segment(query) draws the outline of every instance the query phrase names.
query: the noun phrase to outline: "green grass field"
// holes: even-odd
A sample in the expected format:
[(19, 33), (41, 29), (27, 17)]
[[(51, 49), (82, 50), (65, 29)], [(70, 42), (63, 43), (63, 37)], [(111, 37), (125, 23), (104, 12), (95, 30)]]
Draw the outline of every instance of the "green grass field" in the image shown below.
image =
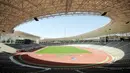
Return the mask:
[(46, 54), (44, 53), (48, 54), (46, 53), (53, 54), (62, 54), (60, 53), (65, 54), (79, 53), (91, 53), (89, 51), (81, 49), (75, 47), (69, 46), (49, 46), (47, 47), (37, 51), (36, 53), (39, 54)]

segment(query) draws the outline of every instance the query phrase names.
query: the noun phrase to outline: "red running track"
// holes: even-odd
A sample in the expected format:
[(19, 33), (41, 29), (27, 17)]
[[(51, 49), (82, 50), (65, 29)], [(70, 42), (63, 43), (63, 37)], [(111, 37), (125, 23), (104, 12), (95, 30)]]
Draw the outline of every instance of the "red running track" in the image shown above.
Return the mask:
[(58, 54), (60, 55), (56, 54), (37, 54), (34, 52), (28, 52), (22, 53), (18, 53), (18, 55), (21, 55), (22, 59), (27, 62), (33, 64), (37, 64), (42, 65), (40, 64), (47, 65), (53, 65), (58, 66), (75, 65), (79, 65), (94, 64), (98, 64), (107, 63), (111, 63), (112, 61), (112, 56), (103, 51), (94, 49), (87, 48), (87, 49), (86, 48), (82, 48), (80, 47), (81, 49), (85, 49), (87, 50), (91, 52), (91, 53), (75, 54), (67, 54), (69, 55), (65, 54)]

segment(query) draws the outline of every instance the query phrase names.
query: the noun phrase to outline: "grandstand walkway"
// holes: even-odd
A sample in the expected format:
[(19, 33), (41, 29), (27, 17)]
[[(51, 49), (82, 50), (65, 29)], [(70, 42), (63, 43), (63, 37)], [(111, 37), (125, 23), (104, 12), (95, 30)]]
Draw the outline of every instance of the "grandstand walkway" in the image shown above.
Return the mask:
[(3, 52), (14, 53), (16, 52), (16, 49), (12, 47), (6, 45), (2, 43), (0, 43), (0, 52)]

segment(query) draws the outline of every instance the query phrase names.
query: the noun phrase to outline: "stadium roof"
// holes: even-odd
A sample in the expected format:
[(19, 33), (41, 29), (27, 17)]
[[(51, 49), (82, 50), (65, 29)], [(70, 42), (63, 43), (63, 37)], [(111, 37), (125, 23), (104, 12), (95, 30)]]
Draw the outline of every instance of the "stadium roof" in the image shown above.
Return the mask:
[(68, 12), (72, 12), (73, 15), (76, 12), (94, 12), (93, 14), (98, 12), (102, 16), (107, 16), (111, 18), (112, 19), (110, 23), (105, 26), (95, 30), (88, 33), (83, 34), (79, 36), (75, 36), (71, 38), (86, 38), (98, 36), (109, 34), (118, 33), (125, 33), (130, 32), (130, 0), (0, 0), (0, 33), (9, 33), (13, 32), (13, 28), (21, 24), (22, 23), (32, 20), (34, 18), (40, 18), (40, 16), (44, 17), (48, 17), (55, 16), (54, 14), (59, 15), (64, 15), (70, 13)]
[(40, 39), (40, 37), (38, 36), (27, 33), (20, 31), (13, 31), (15, 32), (11, 35), (16, 36), (17, 36), (25, 38), (27, 37), (31, 38)]

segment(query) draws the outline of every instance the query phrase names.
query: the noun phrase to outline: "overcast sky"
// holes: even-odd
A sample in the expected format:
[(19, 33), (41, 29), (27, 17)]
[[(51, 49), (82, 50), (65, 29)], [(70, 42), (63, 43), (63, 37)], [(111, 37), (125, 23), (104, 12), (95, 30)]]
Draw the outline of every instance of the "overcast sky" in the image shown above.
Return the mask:
[(77, 15), (73, 15), (75, 16), (67, 15), (69, 16), (59, 16), (47, 18), (39, 19), (39, 21), (32, 21), (22, 24), (14, 29), (17, 30), (32, 34), (39, 36), (42, 38), (53, 38), (66, 37), (73, 36), (85, 33), (93, 30), (103, 26), (109, 23), (110, 21), (110, 19), (106, 17), (100, 16), (94, 16), (90, 15), (86, 16), (80, 15), (81, 16)]

